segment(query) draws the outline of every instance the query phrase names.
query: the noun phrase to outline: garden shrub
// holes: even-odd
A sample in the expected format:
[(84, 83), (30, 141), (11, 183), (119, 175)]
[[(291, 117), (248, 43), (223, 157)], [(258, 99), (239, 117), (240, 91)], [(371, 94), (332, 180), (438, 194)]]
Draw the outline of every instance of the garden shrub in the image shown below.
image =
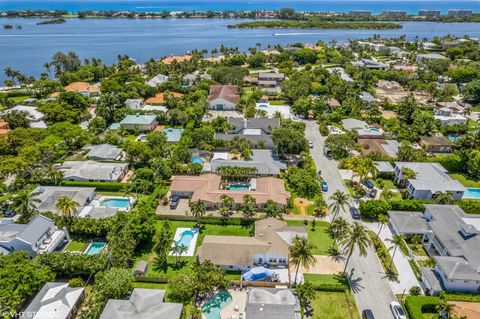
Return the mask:
[(478, 214), (480, 211), (480, 201), (472, 200), (463, 200), (459, 201), (456, 201), (455, 204), (459, 206), (465, 213), (470, 214)]
[(63, 181), (62, 186), (88, 187), (95, 187), (97, 192), (98, 191), (122, 191), (128, 188), (131, 185), (128, 183), (104, 182), (92, 182), (72, 181)]
[(435, 307), (441, 302), (440, 298), (432, 296), (407, 296), (405, 300), (405, 307), (410, 319), (424, 319), (424, 313), (436, 313)]
[(464, 164), (460, 156), (456, 154), (449, 154), (447, 155), (436, 156), (431, 159), (432, 163), (433, 162), (439, 163), (441, 165), (450, 172), (459, 172), (464, 171)]
[(424, 204), (433, 204), (437, 203), (433, 200), (419, 200), (409, 199), (406, 199), (402, 200), (394, 200), (390, 202), (391, 208), (392, 210), (405, 211), (419, 211), (423, 212), (425, 208), (424, 209)]
[(82, 278), (76, 277), (77, 278), (73, 278), (68, 281), (70, 286), (73, 287), (82, 287), (86, 284), (85, 283)]
[(374, 221), (372, 220), (377, 220), (380, 215), (386, 215), (388, 211), (392, 208), (388, 202), (381, 200), (370, 200), (368, 201), (361, 201), (359, 206), (359, 210), (361, 214), (364, 219)]
[(323, 124), (320, 124), (319, 129), (321, 135), (323, 136), (327, 136), (328, 134), (328, 130), (327, 125)]

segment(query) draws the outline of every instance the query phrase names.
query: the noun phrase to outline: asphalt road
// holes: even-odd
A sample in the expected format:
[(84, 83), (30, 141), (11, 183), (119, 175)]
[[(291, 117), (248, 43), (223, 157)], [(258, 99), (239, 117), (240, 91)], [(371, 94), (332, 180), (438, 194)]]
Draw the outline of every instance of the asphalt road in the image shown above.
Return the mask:
[[(382, 267), (375, 253), (374, 249), (371, 247), (367, 249), (368, 255), (364, 257), (359, 256), (358, 251), (354, 251), (346, 271), (350, 274), (350, 279), (352, 290), (354, 294), (359, 312), (365, 309), (371, 309), (375, 318), (386, 319), (394, 318), (389, 307), (390, 302), (396, 300), (389, 285)], [(314, 121), (303, 121), (306, 125), (305, 135), (308, 140), (313, 142), (314, 147), (310, 151), (311, 155), (316, 163), (317, 170), (321, 170), (322, 176), (328, 185), (328, 191), (323, 195), (329, 205), (329, 196), (338, 190), (348, 193), (337, 167), (338, 163), (325, 157), (323, 153), (323, 147), (325, 139), (319, 132), (319, 125)], [(341, 211), (339, 215), (351, 222), (354, 222), (349, 212)]]

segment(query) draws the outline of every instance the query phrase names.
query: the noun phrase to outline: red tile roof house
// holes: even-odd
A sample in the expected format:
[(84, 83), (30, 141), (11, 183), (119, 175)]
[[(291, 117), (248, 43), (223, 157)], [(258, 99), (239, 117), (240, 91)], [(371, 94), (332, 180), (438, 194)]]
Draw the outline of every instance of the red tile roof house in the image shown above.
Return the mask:
[(240, 97), (237, 92), (237, 87), (233, 85), (214, 85), (210, 87), (210, 93), (208, 97), (209, 107), (210, 110), (235, 110), (236, 106), (240, 99)]
[(222, 179), (220, 175), (209, 173), (197, 176), (183, 175), (173, 176), (170, 188), (171, 196), (190, 197), (190, 202), (202, 201), (210, 209), (218, 209), (221, 205), (221, 195), (227, 195), (233, 198), (235, 204), (239, 205), (243, 204), (243, 195), (250, 195), (256, 199), (257, 206), (260, 208), (264, 206), (268, 200), (273, 200), (283, 210), (287, 204), (287, 201), (290, 196), (290, 192), (286, 191), (283, 180), (277, 178), (271, 177), (251, 178), (248, 189), (242, 190), (221, 189)]

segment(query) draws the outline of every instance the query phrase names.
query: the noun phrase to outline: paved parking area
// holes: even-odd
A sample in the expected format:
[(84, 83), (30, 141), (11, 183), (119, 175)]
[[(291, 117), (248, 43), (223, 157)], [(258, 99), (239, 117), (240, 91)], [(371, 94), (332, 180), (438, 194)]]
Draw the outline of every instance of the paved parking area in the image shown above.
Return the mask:
[(170, 209), (169, 204), (163, 205), (163, 201), (160, 201), (159, 205), (157, 206), (156, 213), (162, 215), (182, 215), (182, 216), (191, 214), (190, 213), (189, 200), (185, 198), (179, 199), (179, 203), (176, 209)]

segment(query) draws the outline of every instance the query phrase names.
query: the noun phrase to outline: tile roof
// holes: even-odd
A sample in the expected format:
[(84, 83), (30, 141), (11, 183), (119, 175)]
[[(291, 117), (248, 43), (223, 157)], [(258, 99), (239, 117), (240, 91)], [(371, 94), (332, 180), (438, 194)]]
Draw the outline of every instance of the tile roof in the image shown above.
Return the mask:
[(220, 98), (235, 104), (239, 102), (240, 98), (240, 97), (237, 92), (237, 87), (234, 85), (212, 85), (210, 88), (210, 92), (208, 98), (209, 102), (215, 99)]

